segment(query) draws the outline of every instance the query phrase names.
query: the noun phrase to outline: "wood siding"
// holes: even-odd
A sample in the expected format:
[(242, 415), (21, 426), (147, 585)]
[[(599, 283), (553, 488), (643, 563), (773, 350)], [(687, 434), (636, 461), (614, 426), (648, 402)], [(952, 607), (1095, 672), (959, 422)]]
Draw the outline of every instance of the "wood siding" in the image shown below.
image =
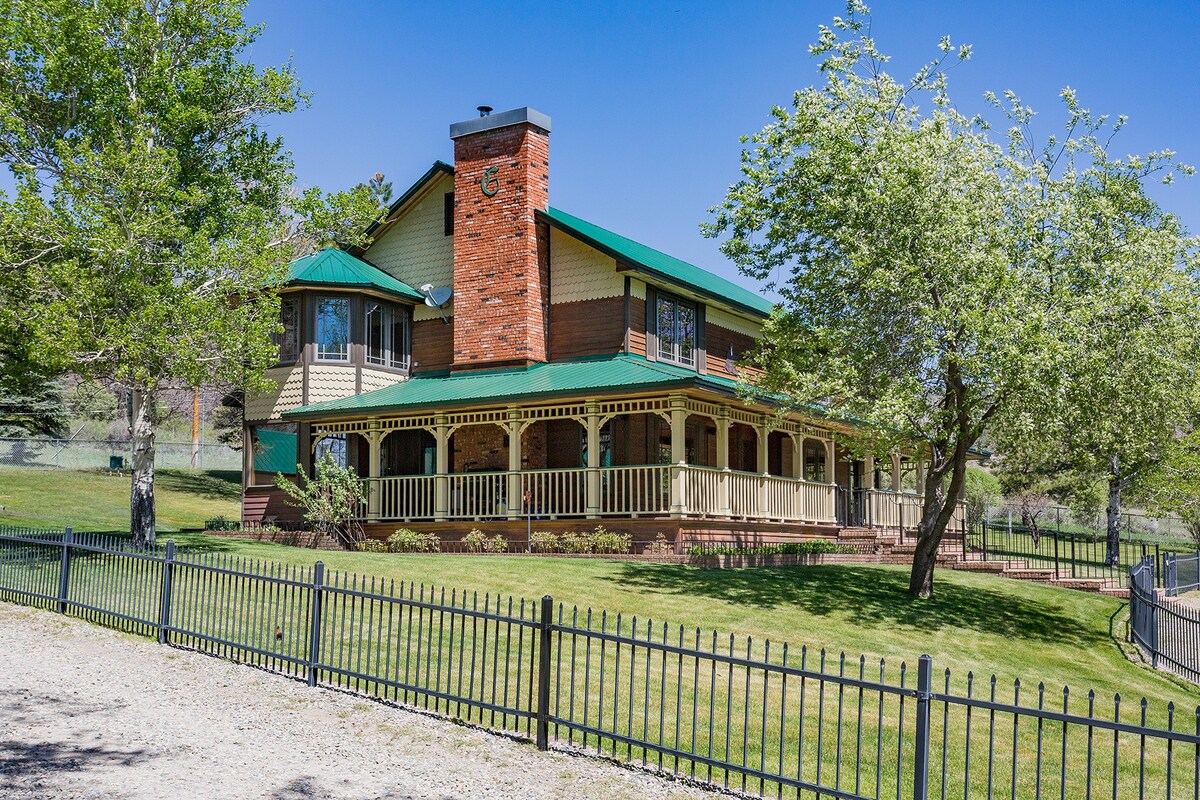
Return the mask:
[(706, 352), (707, 364), (707, 369), (709, 373), (725, 377), (736, 377), (728, 369), (726, 364), (731, 348), (734, 354), (735, 360), (740, 359), (755, 346), (756, 341), (753, 337), (715, 325), (710, 318), (706, 326), (707, 348)]
[(550, 333), (550, 360), (557, 360), (589, 356), (621, 353), (624, 348), (625, 333), (624, 324), (624, 296), (617, 296), (602, 299), (553, 304), (551, 308)]
[(453, 319), (449, 325), (438, 318), (430, 320), (417, 320), (413, 326), (412, 347), (413, 373), (448, 370), (453, 362)]
[(646, 356), (646, 304), (644, 298), (631, 295), (629, 299), (629, 325), (628, 344), (629, 352), (637, 355)]

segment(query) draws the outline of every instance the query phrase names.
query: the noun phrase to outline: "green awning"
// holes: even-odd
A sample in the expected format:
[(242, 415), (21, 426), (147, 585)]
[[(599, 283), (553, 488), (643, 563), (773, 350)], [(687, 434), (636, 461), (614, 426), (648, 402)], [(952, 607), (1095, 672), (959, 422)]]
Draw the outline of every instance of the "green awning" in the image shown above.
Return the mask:
[(260, 429), (256, 431), (256, 445), (254, 455), (254, 468), (256, 472), (280, 473), (290, 475), (295, 474), (298, 456), (298, 434), (278, 430)]
[(634, 270), (673, 285), (692, 290), (699, 294), (761, 317), (769, 316), (775, 306), (772, 302), (739, 285), (696, 266), (556, 209), (551, 207), (542, 214), (551, 224), (622, 262)]
[(366, 262), (344, 251), (328, 247), (298, 259), (289, 265), (289, 276), (284, 283), (291, 287), (301, 287), (374, 290), (414, 302), (422, 301), (424, 297), (419, 291)]
[(738, 382), (720, 376), (702, 375), (695, 371), (660, 362), (651, 362), (638, 355), (619, 354), (612, 356), (537, 364), (527, 367), (422, 375), (373, 391), (341, 399), (308, 405), (285, 412), (284, 418), (310, 418), (330, 415), (375, 413), (469, 405), (483, 405), (566, 395), (625, 393), (642, 390), (700, 388), (731, 396), (737, 393)]

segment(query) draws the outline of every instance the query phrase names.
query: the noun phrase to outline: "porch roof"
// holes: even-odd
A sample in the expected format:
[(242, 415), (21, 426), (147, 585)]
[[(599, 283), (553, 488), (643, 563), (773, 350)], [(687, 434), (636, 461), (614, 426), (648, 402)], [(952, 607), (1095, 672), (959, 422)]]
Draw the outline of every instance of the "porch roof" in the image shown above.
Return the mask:
[(375, 290), (410, 301), (421, 301), (424, 297), (419, 291), (372, 265), (344, 251), (331, 247), (326, 248), (293, 261), (289, 266), (289, 275), (284, 284), (290, 287), (314, 287)]
[(365, 414), (436, 407), (482, 404), (586, 393), (603, 394), (643, 390), (700, 388), (731, 396), (737, 392), (738, 382), (720, 376), (699, 374), (695, 371), (660, 362), (651, 362), (639, 355), (618, 354), (610, 356), (536, 364), (526, 367), (422, 375), (373, 391), (350, 397), (303, 406), (283, 413), (284, 418), (312, 418), (330, 415)]

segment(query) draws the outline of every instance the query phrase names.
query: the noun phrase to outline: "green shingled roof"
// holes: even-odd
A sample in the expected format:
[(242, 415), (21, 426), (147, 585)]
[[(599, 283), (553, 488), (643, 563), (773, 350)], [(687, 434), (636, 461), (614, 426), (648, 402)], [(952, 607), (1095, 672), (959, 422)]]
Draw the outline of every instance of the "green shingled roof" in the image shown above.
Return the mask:
[(511, 368), (451, 374), (421, 375), (393, 385), (355, 396), (310, 405), (284, 412), (286, 418), (311, 417), (345, 413), (375, 413), (472, 404), (482, 405), (558, 395), (601, 394), (647, 389), (702, 388), (733, 395), (738, 383), (723, 377), (707, 375), (661, 362), (651, 362), (638, 355), (621, 355), (537, 364), (524, 368)]
[(774, 306), (772, 302), (741, 286), (703, 269), (556, 209), (550, 208), (542, 214), (550, 223), (640, 272), (668, 283), (693, 290), (702, 295), (734, 306), (760, 316), (769, 316)]
[(289, 286), (320, 287), (375, 290), (413, 301), (423, 301), (423, 295), (412, 287), (396, 279), (374, 266), (344, 251), (328, 247), (291, 262), (289, 266), (289, 276), (285, 283)]
[(258, 429), (256, 433), (257, 444), (254, 454), (254, 468), (256, 472), (267, 472), (289, 474), (295, 474), (296, 470), (298, 454), (296, 433), (267, 429)]

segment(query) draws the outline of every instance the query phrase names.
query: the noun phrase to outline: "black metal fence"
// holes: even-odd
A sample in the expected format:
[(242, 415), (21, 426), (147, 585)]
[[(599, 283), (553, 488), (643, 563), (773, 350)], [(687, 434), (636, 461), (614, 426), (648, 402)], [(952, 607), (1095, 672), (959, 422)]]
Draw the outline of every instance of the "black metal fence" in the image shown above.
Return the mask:
[(1122, 539), (1118, 544), (1116, 564), (1110, 563), (1107, 539), (1103, 537), (1043, 530), (1036, 534), (1025, 528), (984, 522), (974, 527), (963, 539), (963, 556), (976, 555), (987, 561), (1015, 562), (1031, 570), (1050, 570), (1055, 578), (1073, 578), (1103, 579), (1107, 584), (1116, 587), (1124, 586), (1131, 569), (1149, 557), (1160, 567), (1154, 574), (1160, 578), (1164, 573), (1161, 567), (1167, 557), (1175, 553), (1169, 545)]
[(316, 685), (338, 686), (528, 738), (541, 747), (574, 748), (758, 795), (878, 800), (882, 798), (1195, 797), (1200, 793), (1200, 714), (1123, 703), (1012, 684), (935, 672), (929, 656), (897, 665), (556, 604), (549, 596), (535, 602), (399, 583), (324, 569), (320, 562), (310, 569), (165, 548), (142, 551), (110, 538), (0, 529), (0, 599), (40, 606), (145, 634), (168, 643), (266, 667)]
[(1200, 610), (1176, 601), (1164, 600), (1163, 596), (1172, 594), (1169, 588), (1160, 593), (1156, 589), (1156, 563), (1147, 558), (1129, 571), (1130, 607), (1130, 638), (1145, 654), (1155, 668), (1172, 672), (1200, 684)]
[(1172, 553), (1165, 556), (1162, 564), (1163, 572), (1162, 585), (1168, 595), (1173, 597), (1182, 594), (1200, 589), (1200, 552), (1183, 554)]

